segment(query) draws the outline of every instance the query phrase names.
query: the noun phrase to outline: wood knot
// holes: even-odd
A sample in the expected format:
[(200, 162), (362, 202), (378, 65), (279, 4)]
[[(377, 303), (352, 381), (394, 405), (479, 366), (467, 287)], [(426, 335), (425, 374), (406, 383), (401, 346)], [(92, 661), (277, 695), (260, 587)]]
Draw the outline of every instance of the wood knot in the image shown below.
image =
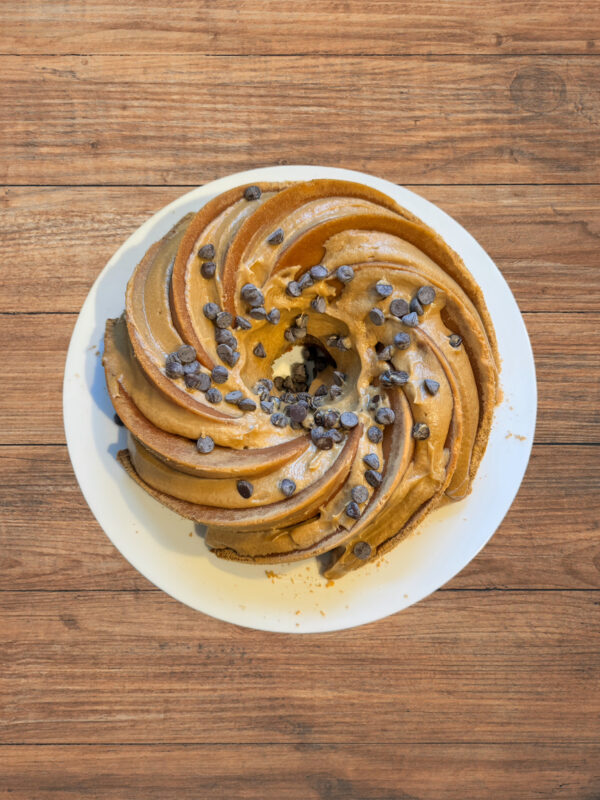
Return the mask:
[(512, 81), (510, 88), (511, 97), (514, 103), (524, 110), (536, 113), (547, 113), (554, 110), (563, 103), (566, 97), (566, 86), (561, 76), (555, 71), (537, 67), (531, 67), (519, 71)]

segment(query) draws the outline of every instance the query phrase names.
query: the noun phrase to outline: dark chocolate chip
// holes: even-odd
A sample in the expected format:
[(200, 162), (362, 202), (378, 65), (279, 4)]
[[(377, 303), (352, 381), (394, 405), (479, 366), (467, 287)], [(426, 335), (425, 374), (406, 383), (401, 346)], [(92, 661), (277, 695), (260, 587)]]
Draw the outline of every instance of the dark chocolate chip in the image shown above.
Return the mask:
[(183, 370), (184, 374), (191, 374), (199, 372), (201, 368), (200, 363), (196, 360), (191, 362), (183, 365)]
[(263, 304), (264, 300), (262, 293), (253, 283), (248, 283), (243, 285), (240, 291), (240, 295), (242, 299), (247, 305), (254, 306), (259, 306)]
[(370, 486), (377, 488), (381, 485), (382, 481), (382, 474), (376, 470), (370, 469), (364, 473), (365, 479)]
[(212, 302), (208, 302), (203, 306), (203, 310), (204, 316), (210, 320), (215, 320), (220, 311), (219, 307), (216, 303)]
[(293, 326), (290, 330), (295, 342), (301, 340), (305, 337), (307, 333), (306, 328), (298, 326)]
[(338, 349), (342, 351), (346, 351), (350, 350), (352, 345), (352, 339), (348, 336), (343, 337), (339, 337), (336, 339), (335, 346)]
[(399, 318), (409, 313), (409, 305), (404, 299), (396, 298), (391, 301), (389, 308), (390, 313), (396, 317)]
[(201, 274), (205, 279), (209, 279), (214, 277), (216, 270), (216, 265), (214, 261), (207, 261), (202, 263), (201, 268)]
[(260, 401), (260, 406), (264, 413), (271, 414), (273, 411), (274, 403), (272, 399), (266, 399)]
[(336, 429), (332, 429), (328, 431), (329, 438), (330, 437), (334, 443), (338, 443), (342, 441), (344, 437), (342, 433), (338, 430)]
[(462, 343), (462, 337), (458, 334), (454, 333), (449, 336), (449, 341), (450, 345), (454, 348), (459, 348)]
[(216, 328), (215, 331), (215, 341), (219, 344), (225, 344), (232, 348), (232, 349), (236, 349), (238, 344), (237, 340), (233, 334), (228, 329)]
[(315, 440), (313, 440), (316, 447), (320, 450), (328, 450), (332, 449), (334, 443), (332, 438), (327, 434), (320, 437)]
[(300, 297), (302, 290), (298, 282), (294, 281), (290, 281), (286, 287), (286, 293), (290, 296), (294, 298)]
[(209, 403), (216, 404), (222, 401), (222, 393), (216, 387), (212, 387), (207, 390), (205, 396)]
[(393, 289), (392, 285), (385, 283), (377, 283), (375, 286), (375, 291), (380, 298), (387, 298), (393, 293)]
[(377, 455), (373, 453), (369, 453), (363, 457), (363, 461), (370, 469), (374, 470), (378, 470), (380, 466), (380, 461)]
[(216, 253), (214, 245), (209, 243), (201, 247), (198, 251), (198, 257), (204, 260), (212, 260)]
[(114, 413), (113, 418), (113, 420), (117, 426), (123, 427), (124, 425), (123, 421), (121, 419), (118, 414)]
[(266, 316), (267, 321), (272, 324), (278, 324), (280, 320), (281, 316), (279, 309), (275, 308), (269, 311)]
[(343, 412), (340, 417), (340, 424), (342, 428), (347, 429), (351, 429), (357, 426), (359, 421), (358, 416), (353, 412)]
[(257, 320), (261, 321), (266, 319), (266, 312), (265, 307), (259, 306), (257, 307), (251, 308), (249, 312), (249, 316)]
[(338, 398), (343, 392), (342, 388), (341, 387), (336, 385), (332, 385), (329, 390), (329, 394), (331, 399), (334, 400)]
[(252, 326), (250, 322), (243, 317), (239, 316), (236, 316), (234, 321), (235, 327), (241, 330), (249, 330)]
[(375, 416), (375, 420), (377, 423), (385, 426), (393, 424), (395, 420), (395, 415), (392, 409), (388, 407), (382, 407), (377, 410)]
[(187, 345), (183, 345), (177, 349), (176, 354), (179, 360), (183, 364), (190, 363), (196, 359), (196, 350), (191, 346)]
[(409, 378), (409, 374), (405, 371), (401, 370), (390, 370), (390, 379), (391, 385), (398, 386), (404, 385), (408, 382)]
[(261, 378), (258, 380), (258, 384), (265, 386), (268, 391), (271, 391), (274, 387), (274, 381), (268, 378)]
[(425, 379), (424, 384), (426, 390), (431, 396), (436, 395), (440, 387), (440, 383), (432, 379)]
[(212, 369), (211, 374), (212, 379), (215, 383), (220, 384), (225, 383), (227, 380), (229, 375), (228, 370), (224, 367), (217, 365)]
[(321, 314), (325, 312), (327, 306), (325, 298), (321, 296), (316, 296), (310, 303), (312, 309), (316, 312)]
[(314, 265), (310, 270), (310, 275), (314, 282), (319, 281), (324, 279), (329, 275), (327, 268), (322, 265)]
[(418, 422), (413, 425), (412, 431), (412, 435), (414, 439), (421, 440), (425, 440), (430, 436), (430, 431), (426, 423)]
[(330, 409), (322, 414), (322, 424), (324, 428), (329, 429), (335, 428), (340, 420), (340, 413), (333, 409)]
[(200, 391), (205, 392), (210, 388), (211, 382), (210, 376), (206, 373), (200, 372), (186, 375), (184, 380), (187, 388), (194, 389)]
[(308, 324), (309, 318), (308, 314), (304, 313), (295, 318), (295, 325), (298, 327), (302, 328), (306, 328)]
[(264, 347), (261, 342), (258, 342), (256, 346), (254, 347), (253, 351), (254, 355), (260, 358), (265, 358), (266, 356), (266, 352)]
[(232, 367), (236, 362), (237, 359), (235, 357), (234, 352), (230, 346), (226, 344), (218, 344), (216, 350), (217, 354), (222, 361)]
[(251, 185), (246, 188), (244, 192), (244, 198), (248, 201), (254, 201), (260, 199), (261, 195), (261, 190), (259, 186), (255, 185)]
[(239, 401), (238, 406), (242, 411), (252, 411), (256, 410), (257, 406), (256, 402), (250, 398), (246, 397)]
[(423, 286), (418, 289), (417, 293), (417, 297), (422, 306), (428, 305), (434, 302), (436, 294), (435, 289), (431, 286)]
[(229, 392), (225, 395), (225, 401), (236, 406), (243, 397), (243, 392), (238, 390), (233, 391)]
[(418, 324), (418, 316), (416, 312), (412, 312), (402, 316), (401, 320), (403, 324), (409, 327), (416, 327)]
[(272, 245), (278, 245), (282, 243), (284, 239), (284, 232), (282, 228), (278, 228), (267, 238), (267, 242)]
[(376, 444), (381, 442), (383, 438), (383, 433), (380, 428), (374, 426), (370, 426), (367, 431), (367, 437), (371, 442)]
[(372, 550), (371, 545), (368, 543), (363, 541), (359, 541), (354, 544), (353, 551), (354, 555), (361, 560), (367, 560), (371, 556)]
[(354, 271), (352, 267), (348, 265), (343, 265), (338, 267), (335, 274), (338, 280), (345, 284), (346, 284), (353, 280), (354, 276)]
[(388, 361), (392, 358), (393, 354), (393, 349), (391, 345), (387, 345), (380, 350), (377, 354), (378, 360), (383, 361)]
[(315, 392), (315, 396), (319, 397), (327, 395), (328, 391), (328, 386), (324, 384), (321, 384), (317, 389)]
[(205, 454), (209, 453), (213, 451), (215, 446), (213, 439), (209, 436), (200, 436), (196, 442), (196, 446), (199, 453)]
[(369, 317), (371, 321), (374, 325), (380, 326), (384, 324), (385, 320), (385, 316), (382, 311), (378, 308), (372, 308), (369, 313)]
[(286, 497), (290, 497), (296, 490), (296, 485), (294, 481), (286, 478), (280, 481), (279, 487), (282, 492)]
[(281, 391), (284, 387), (283, 388), (284, 378), (281, 376), (276, 376), (274, 379), (274, 385), (277, 390)]
[(240, 495), (245, 499), (247, 499), (251, 497), (253, 493), (253, 485), (249, 481), (243, 480), (237, 480), (237, 489)]
[(411, 338), (409, 334), (405, 332), (398, 332), (394, 337), (394, 344), (398, 349), (402, 350), (406, 350), (410, 345)]
[(215, 319), (215, 325), (219, 328), (226, 328), (232, 325), (233, 319), (232, 315), (228, 312), (224, 311), (220, 311), (217, 315)]
[(168, 377), (173, 379), (184, 375), (184, 368), (180, 361), (173, 359), (167, 359), (165, 367), (165, 372)]
[(312, 405), (314, 409), (318, 408), (324, 405), (327, 399), (326, 396), (314, 396), (312, 400)]
[(296, 403), (289, 406), (289, 416), (292, 421), (297, 422), (302, 422), (306, 418), (307, 414), (307, 409), (304, 405), (299, 403)]
[(287, 417), (283, 413), (277, 412), (272, 414), (270, 418), (271, 422), (274, 426), (282, 428), (287, 426), (288, 422)]
[(415, 312), (419, 316), (424, 315), (424, 310), (422, 306), (417, 297), (411, 298), (410, 307), (410, 311)]
[(334, 383), (338, 386), (343, 386), (347, 378), (346, 373), (334, 369), (333, 373), (333, 377)]
[(313, 285), (313, 280), (309, 272), (305, 272), (298, 280), (298, 283), (302, 292)]
[(359, 507), (356, 502), (352, 501), (347, 504), (345, 510), (346, 515), (353, 519), (357, 519), (361, 517), (361, 512)]
[(352, 488), (351, 493), (352, 498), (356, 503), (360, 504), (365, 503), (368, 499), (369, 493), (366, 487), (362, 485), (357, 485)]

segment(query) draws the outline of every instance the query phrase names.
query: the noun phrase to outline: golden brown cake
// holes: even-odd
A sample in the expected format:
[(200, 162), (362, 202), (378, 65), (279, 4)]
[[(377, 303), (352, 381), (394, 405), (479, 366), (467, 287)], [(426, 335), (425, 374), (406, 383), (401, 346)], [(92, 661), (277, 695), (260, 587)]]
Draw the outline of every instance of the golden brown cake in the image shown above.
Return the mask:
[(384, 194), (360, 184), (327, 179), (306, 182), (244, 186), (225, 192), (182, 220), (146, 253), (128, 283), (124, 315), (106, 323), (104, 363), (108, 389), (117, 413), (128, 430), (128, 449), (118, 453), (125, 470), (154, 497), (179, 514), (207, 526), (206, 543), (221, 558), (256, 563), (290, 562), (326, 553), (324, 574), (336, 579), (390, 550), (437, 506), (466, 497), (488, 441), (498, 383), (498, 361), (494, 331), (480, 289), (459, 258), (436, 233)]

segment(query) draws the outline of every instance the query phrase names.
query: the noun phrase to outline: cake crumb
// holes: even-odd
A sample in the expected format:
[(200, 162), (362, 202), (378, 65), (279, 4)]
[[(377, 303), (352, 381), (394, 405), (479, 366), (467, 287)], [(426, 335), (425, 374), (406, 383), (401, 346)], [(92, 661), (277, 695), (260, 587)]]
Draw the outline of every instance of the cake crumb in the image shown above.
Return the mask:
[(321, 616), (325, 617), (326, 615), (326, 613), (324, 611), (320, 610), (320, 612)]
[(505, 439), (508, 439), (512, 437), (513, 435), (510, 431), (506, 433)]
[(188, 536), (191, 538), (193, 537), (193, 532), (189, 532)]
[(299, 615), (301, 614), (301, 610), (297, 610), (295, 613), (295, 615)]
[(520, 441), (524, 441), (526, 440), (526, 436), (520, 435), (515, 434), (515, 438)]
[(273, 579), (278, 579), (284, 576), (281, 576), (283, 575), (273, 572), (275, 571), (269, 570), (265, 570), (265, 575), (270, 578)]
[(329, 579), (325, 585), (327, 589), (328, 588), (335, 586), (335, 581), (330, 579), (330, 581)]

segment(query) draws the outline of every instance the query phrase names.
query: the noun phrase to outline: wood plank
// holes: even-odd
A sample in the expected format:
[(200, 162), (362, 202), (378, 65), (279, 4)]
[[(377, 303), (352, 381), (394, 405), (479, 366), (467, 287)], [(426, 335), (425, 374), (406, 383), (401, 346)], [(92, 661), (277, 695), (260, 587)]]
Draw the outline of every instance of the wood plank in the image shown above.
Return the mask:
[(237, 53), (246, 55), (280, 53), (398, 54), (413, 53), (598, 53), (600, 31), (596, 4), (590, 0), (579, 0), (574, 7), (554, 0), (536, 1), (535, 10), (517, 0), (490, 0), (481, 14), (481, 5), (473, 0), (459, 0), (442, 6), (434, 0), (408, 0), (400, 6), (390, 0), (347, 0), (343, 4), (330, 0), (299, 4), (293, 0), (183, 0), (177, 4), (177, 14), (157, 0), (120, 3), (115, 0), (76, 0), (42, 3), (2, 0), (3, 25), (0, 51), (18, 53), (36, 52), (43, 53)]
[(600, 144), (596, 124), (600, 111), (600, 98), (594, 90), (599, 65), (598, 57), (432, 57), (416, 59), (337, 57), (217, 57), (155, 54), (134, 56), (63, 56), (59, 57), (7, 56), (0, 59), (4, 100), (0, 107), (0, 182), (11, 184), (185, 184), (203, 182), (231, 172), (269, 163), (337, 164), (382, 175), (397, 183), (591, 183), (600, 181)]
[[(153, 586), (133, 569), (115, 549), (96, 523), (78, 488), (64, 447), (0, 447), (0, 507), (3, 511), (0, 521), (0, 590), (153, 590)], [(477, 589), (487, 588), (520, 589), (549, 588), (562, 589), (600, 588), (600, 544), (597, 533), (597, 521), (600, 516), (600, 458), (597, 448), (570, 446), (536, 446), (524, 482), (510, 512), (491, 542), (445, 589)]]
[(168, 798), (197, 797), (228, 800), (263, 800), (266, 796), (291, 800), (426, 800), (481, 800), (483, 785), (487, 796), (526, 800), (558, 798), (562, 800), (592, 800), (600, 790), (600, 747), (596, 744), (523, 744), (516, 749), (510, 744), (400, 744), (383, 742), (348, 745), (295, 745), (285, 744), (229, 746), (207, 745), (141, 747), (137, 746), (0, 747), (4, 778), (0, 797), (12, 800), (58, 800), (67, 796), (92, 797), (103, 800), (164, 800)]
[[(541, 313), (525, 315), (536, 360), (539, 402), (536, 442), (585, 443), (600, 442), (600, 419), (597, 412), (600, 402), (600, 385), (596, 379), (600, 362), (600, 314)], [(20, 363), (27, 363), (27, 369), (0, 394), (0, 417), (4, 422), (0, 435), (0, 444), (64, 443), (61, 397), (65, 354), (75, 319), (74, 315), (24, 315), (0, 315), (0, 343)], [(98, 359), (98, 381), (103, 380), (101, 366)]]
[[(78, 311), (97, 274), (119, 245), (148, 217), (193, 187), (4, 187), (0, 218), (5, 256), (0, 311)], [(596, 266), (600, 232), (598, 225), (599, 204), (597, 187), (589, 186), (419, 186), (410, 188), (437, 204), (461, 222), (485, 247), (505, 275), (523, 311), (600, 310), (600, 272)]]
[(1, 743), (277, 743), (317, 744), (322, 743), (579, 742), (597, 746), (600, 739), (600, 691), (597, 669), (600, 652), (600, 592), (440, 592), (400, 614), (363, 628), (315, 636), (276, 635), (244, 629), (205, 617), (159, 593), (0, 593), (3, 712)]

